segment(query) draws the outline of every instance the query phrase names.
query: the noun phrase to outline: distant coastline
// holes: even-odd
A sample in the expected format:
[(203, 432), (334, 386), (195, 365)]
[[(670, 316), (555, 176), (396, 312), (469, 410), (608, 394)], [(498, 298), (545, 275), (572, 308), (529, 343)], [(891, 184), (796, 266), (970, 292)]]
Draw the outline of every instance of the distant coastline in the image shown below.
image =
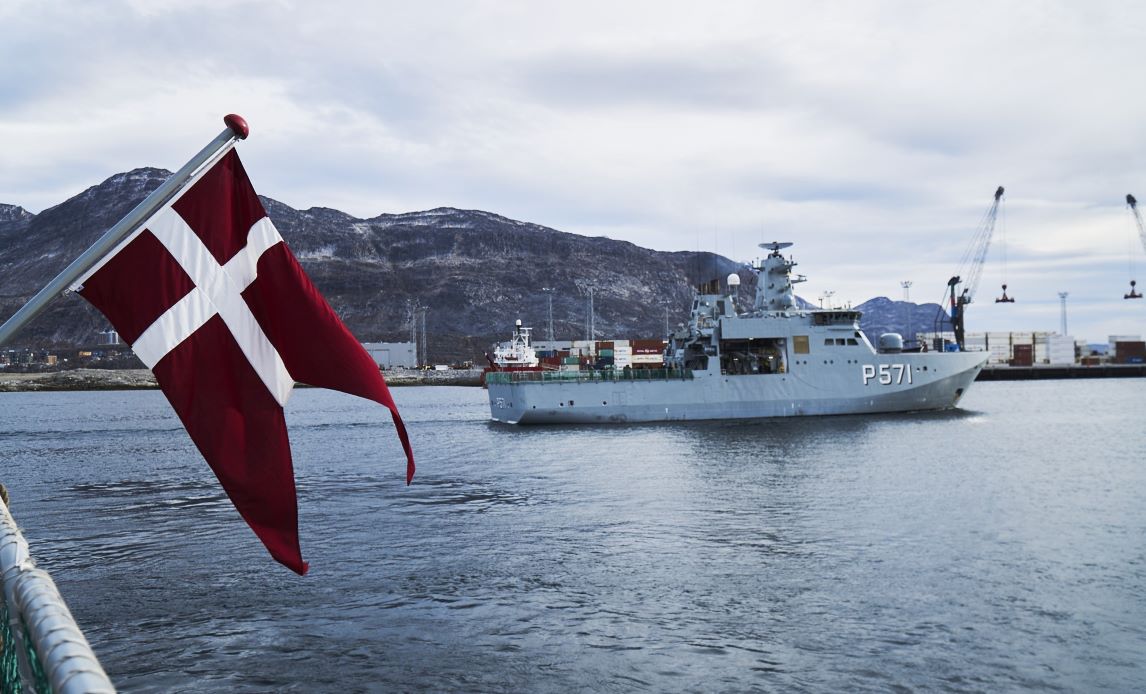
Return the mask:
[[(101, 390), (137, 390), (154, 389), (158, 387), (152, 372), (146, 369), (76, 369), (37, 373), (12, 373), (0, 372), (0, 393), (9, 392), (94, 391)], [(387, 382), (391, 386), (453, 385), (460, 386), (480, 386), (481, 370), (450, 370), (444, 371), (395, 369), (383, 372)]]
[(1029, 366), (992, 365), (982, 369), (976, 381), (1021, 380), (1113, 378), (1146, 377), (1146, 364), (1105, 364), (1093, 365), (1063, 364), (1041, 364)]
[(154, 376), (149, 369), (74, 369), (56, 371), (29, 373), (18, 373), (0, 372), (0, 392), (59, 391), (88, 390), (129, 390), (158, 388)]
[[(153, 374), (148, 369), (73, 369), (38, 373), (11, 373), (0, 371), (0, 392), (35, 392), (157, 389), (157, 385)], [(1076, 365), (1042, 365), (1030, 367), (1015, 367), (992, 365), (981, 372), (977, 381), (1097, 378), (1146, 377), (1146, 365), (1105, 365), (1088, 367)], [(476, 369), (463, 370), (453, 369), (442, 371), (432, 370), (392, 369), (383, 372), (386, 382), (392, 387), (449, 385), (456, 386), (481, 386), (481, 371)]]

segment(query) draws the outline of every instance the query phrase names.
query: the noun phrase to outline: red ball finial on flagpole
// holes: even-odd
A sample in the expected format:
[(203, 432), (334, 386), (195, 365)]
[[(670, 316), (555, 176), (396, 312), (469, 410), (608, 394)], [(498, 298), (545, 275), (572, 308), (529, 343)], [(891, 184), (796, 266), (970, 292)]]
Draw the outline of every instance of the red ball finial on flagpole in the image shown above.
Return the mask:
[(229, 114), (224, 117), (224, 122), (239, 139), (246, 139), (249, 133), (249, 127), (244, 118), (236, 114)]

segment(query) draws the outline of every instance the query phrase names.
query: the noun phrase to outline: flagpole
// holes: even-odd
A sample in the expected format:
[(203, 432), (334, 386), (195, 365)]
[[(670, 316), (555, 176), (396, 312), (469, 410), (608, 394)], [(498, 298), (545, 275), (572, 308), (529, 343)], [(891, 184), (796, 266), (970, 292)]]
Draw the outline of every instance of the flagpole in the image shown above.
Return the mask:
[(227, 128), (116, 224), (5, 322), (0, 327), (0, 345), (5, 344), (21, 328), (46, 308), (49, 303), (60, 295), (97, 263), (120, 242), (172, 198), (202, 165), (234, 141), (245, 139), (249, 133), (248, 125), (242, 117), (235, 114), (229, 114), (223, 118)]

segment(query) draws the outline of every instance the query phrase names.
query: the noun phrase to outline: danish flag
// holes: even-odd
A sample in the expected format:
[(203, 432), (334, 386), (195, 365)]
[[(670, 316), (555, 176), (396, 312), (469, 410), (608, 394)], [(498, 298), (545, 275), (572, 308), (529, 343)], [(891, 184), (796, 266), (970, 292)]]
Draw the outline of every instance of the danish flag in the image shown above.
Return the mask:
[(229, 150), (121, 243), (77, 284), (77, 292), (101, 311), (155, 375), (159, 385), (240, 514), (276, 560), (302, 575), (308, 570), (300, 551), (295, 483), (283, 409), (296, 381), (355, 394), (388, 407), (407, 458), (406, 481), (409, 485), (415, 470), (408, 434), (379, 369), (312, 284), (266, 214), (234, 149)]

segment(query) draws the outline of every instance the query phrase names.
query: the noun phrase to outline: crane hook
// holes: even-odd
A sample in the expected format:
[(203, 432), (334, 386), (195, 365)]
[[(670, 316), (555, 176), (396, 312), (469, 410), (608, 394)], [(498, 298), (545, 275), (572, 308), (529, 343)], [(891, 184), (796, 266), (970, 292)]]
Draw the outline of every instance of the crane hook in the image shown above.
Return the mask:
[(1129, 293), (1124, 295), (1124, 299), (1138, 299), (1143, 297), (1142, 293), (1136, 291), (1136, 281), (1131, 279), (1130, 284), (1131, 288)]

